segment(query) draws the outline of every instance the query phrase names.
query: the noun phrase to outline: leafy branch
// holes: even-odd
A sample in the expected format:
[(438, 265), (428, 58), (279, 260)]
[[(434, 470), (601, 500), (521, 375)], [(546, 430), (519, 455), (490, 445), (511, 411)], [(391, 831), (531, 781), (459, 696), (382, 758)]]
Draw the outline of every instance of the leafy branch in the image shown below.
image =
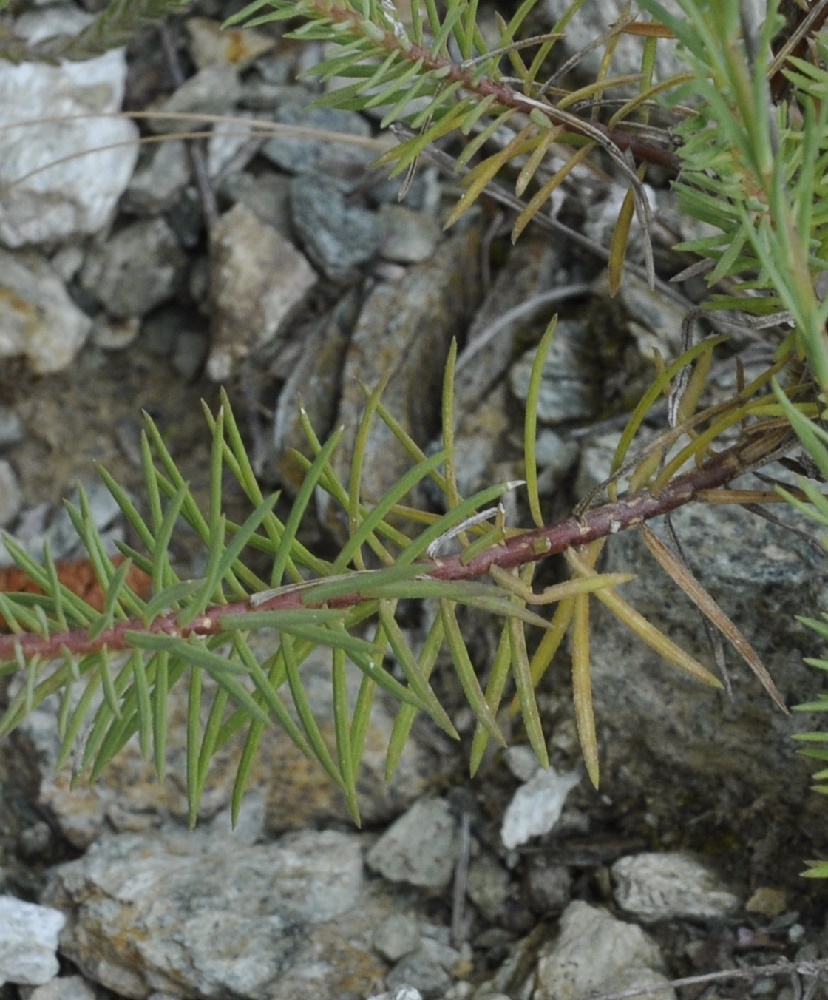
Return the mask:
[[(321, 444), (305, 421), (314, 458), (304, 460), (307, 475), (285, 522), (273, 512), (276, 496), (263, 497), (226, 397), (217, 415), (205, 411), (212, 436), (209, 511), (199, 511), (157, 428), (149, 418), (141, 447), (149, 515), (144, 518), (120, 486), (104, 471), (104, 480), (142, 546), (119, 546), (126, 560), (118, 564), (106, 554), (84, 498), (70, 512), (105, 594), (103, 611), (96, 611), (61, 583), (47, 551), (42, 567), (9, 540), (10, 552), (45, 593), (0, 596), (0, 610), (12, 633), (0, 638), (0, 672), (23, 677), (0, 725), (0, 734), (9, 732), (49, 695), (60, 694), (61, 766), (88, 729), (79, 769), (94, 778), (134, 733), (161, 777), (164, 772), (167, 697), (172, 687), (189, 678), (189, 794), (191, 818), (195, 818), (213, 753), (239, 728), (248, 734), (232, 802), (237, 813), (253, 757), (265, 724), (279, 723), (303, 751), (316, 758), (343, 792), (357, 819), (356, 782), (369, 709), (380, 688), (401, 703), (388, 751), (388, 775), (393, 772), (415, 716), (421, 711), (452, 738), (458, 735), (429, 683), (441, 649), (447, 652), (478, 723), (470, 764), (476, 770), (489, 739), (505, 743), (496, 717), (511, 676), (528, 738), (541, 762), (548, 758), (534, 691), (570, 627), (575, 650), (588, 648), (583, 612), (591, 594), (672, 663), (700, 681), (718, 686), (718, 680), (613, 592), (629, 576), (597, 574), (592, 568), (598, 550), (584, 547), (704, 496), (785, 449), (790, 437), (767, 393), (747, 397), (735, 412), (768, 413), (743, 440), (655, 490), (644, 481), (626, 495), (557, 524), (526, 531), (507, 527), (492, 503), (517, 484), (501, 483), (464, 500), (455, 492), (452, 448), (427, 458), (381, 405), (380, 388), (368, 396), (359, 441), (379, 413), (411, 455), (414, 467), (383, 497), (369, 505), (359, 495), (361, 456), (357, 446), (347, 487), (335, 475), (330, 462), (340, 434)], [(321, 560), (302, 546), (295, 535), (318, 488), (330, 494), (348, 513), (350, 536), (334, 560)], [(337, 746), (327, 747), (311, 714), (301, 680), (301, 663), (319, 645), (332, 650)], [(499, 653), (483, 691), (456, 617), (459, 605), (479, 609), (504, 621)], [(598, 782), (597, 738), (588, 691), (589, 660), (576, 652), (573, 658), (578, 723), (590, 775)], [(168, 544), (183, 522), (198, 534), (206, 548), (207, 566), (202, 580), (181, 580), (173, 568)], [(395, 621), (398, 601), (413, 598), (436, 601), (439, 611), (418, 654)], [(450, 509), (442, 515), (414, 512), (402, 504), (407, 492), (428, 476), (445, 492)], [(530, 586), (535, 563), (559, 552), (569, 552), (573, 579), (536, 593)], [(222, 511), (221, 484), (225, 469), (238, 481), (254, 508), (243, 524), (232, 523)], [(342, 695), (346, 657), (362, 671), (360, 695), (352, 715)], [(248, 641), (249, 632), (264, 628), (279, 632), (273, 655), (259, 663)], [(133, 564), (152, 578), (152, 594), (143, 597), (126, 582)], [(267, 580), (253, 573), (244, 557), (252, 551), (265, 554), (272, 565)], [(531, 508), (539, 512), (532, 434), (527, 434)], [(534, 361), (532, 397), (536, 399), (551, 328)], [(216, 683), (206, 726), (200, 724), (205, 675)], [(525, 626), (540, 627), (545, 636), (530, 659)], [(448, 363), (444, 408), (450, 422), (453, 352)], [(551, 623), (533, 609), (554, 603), (559, 607)], [(401, 520), (426, 526), (412, 537), (397, 527)], [(719, 406), (694, 419), (726, 419)], [(382, 664), (391, 654), (405, 681)], [(772, 680), (759, 676), (777, 699)]]
[[(643, 229), (645, 265), (654, 279), (644, 178), (651, 164), (673, 173), (683, 210), (715, 232), (678, 248), (701, 259), (689, 270), (706, 275), (713, 294), (705, 306), (787, 324), (768, 369), (726, 401), (699, 409), (719, 337), (692, 344), (692, 315), (687, 318), (687, 350), (675, 361), (656, 358), (657, 376), (630, 418), (616, 450), (604, 503), (589, 497), (573, 517), (553, 526), (542, 523), (537, 485), (534, 414), (552, 325), (538, 349), (530, 385), (525, 438), (526, 484), (533, 529), (508, 527), (496, 502), (513, 484), (494, 485), (464, 500), (455, 485), (452, 414), (453, 354), (446, 365), (442, 453), (428, 458), (383, 407), (380, 388), (369, 393), (348, 479), (341, 482), (330, 463), (340, 435), (323, 444), (304, 419), (310, 450), (304, 482), (284, 522), (275, 513), (276, 496), (263, 496), (228, 402), (206, 418), (212, 437), (210, 509), (200, 511), (156, 427), (148, 420), (142, 448), (147, 514), (142, 514), (111, 475), (102, 474), (138, 540), (117, 564), (105, 551), (84, 499), (71, 513), (106, 598), (99, 612), (63, 586), (47, 551), (42, 566), (10, 544), (16, 560), (44, 594), (0, 595), (0, 610), (12, 633), (0, 639), (0, 671), (18, 683), (0, 727), (6, 734), (50, 694), (60, 696), (61, 765), (81, 743), (80, 771), (94, 778), (133, 735), (163, 776), (168, 693), (178, 683), (188, 685), (188, 793), (193, 821), (215, 751), (239, 729), (247, 736), (232, 801), (236, 814), (264, 726), (275, 722), (329, 773), (357, 818), (356, 782), (371, 706), (381, 690), (400, 702), (386, 765), (392, 775), (417, 712), (450, 735), (457, 735), (430, 682), (441, 655), (449, 659), (477, 722), (469, 760), (474, 772), (490, 740), (503, 744), (499, 717), (510, 684), (529, 740), (542, 764), (548, 759), (534, 690), (569, 637), (576, 719), (589, 775), (598, 783), (598, 741), (591, 701), (589, 658), (590, 600), (600, 600), (626, 625), (681, 670), (709, 684), (719, 681), (615, 593), (626, 577), (595, 572), (604, 541), (621, 530), (638, 527), (657, 562), (732, 644), (779, 706), (782, 698), (747, 640), (691, 576), (677, 554), (641, 525), (689, 502), (756, 500), (751, 491), (721, 490), (742, 474), (787, 453), (798, 436), (828, 477), (820, 427), (828, 378), (824, 281), (827, 265), (828, 53), (806, 17), (781, 46), (784, 24), (772, 3), (762, 24), (754, 24), (739, 0), (679, 0), (680, 17), (653, 0), (639, 0), (653, 22), (625, 16), (594, 43), (605, 50), (595, 81), (568, 91), (560, 84), (573, 59), (550, 75), (549, 56), (584, 0), (576, 0), (550, 32), (524, 39), (519, 34), (537, 0), (525, 0), (490, 40), (483, 37), (474, 0), (414, 1), (408, 24), (382, 0), (257, 0), (229, 23), (298, 22), (292, 36), (333, 46), (316, 71), (323, 82), (352, 81), (322, 97), (330, 105), (361, 110), (384, 107), (383, 126), (402, 121), (409, 135), (378, 161), (405, 175), (437, 140), (451, 139), (464, 190), (447, 223), (471, 208), (495, 178), (509, 177), (522, 204), (513, 231), (518, 236), (580, 164), (600, 155), (626, 191), (609, 252), (610, 287), (619, 288), (634, 216)], [(362, 497), (361, 474), (367, 428), (383, 419), (412, 459), (412, 468), (383, 498)], [(335, 559), (321, 559), (298, 542), (298, 530), (318, 491), (326, 492), (346, 512), (350, 535)], [(302, 663), (317, 646), (331, 650), (335, 739), (327, 745), (312, 715), (302, 683)], [(483, 610), (504, 623), (488, 677), (479, 677), (458, 623), (458, 606)], [(75, 48), (77, 53), (170, 6), (117, 0)], [(183, 524), (198, 534), (207, 555), (203, 579), (180, 579), (170, 554), (170, 541)], [(409, 598), (430, 600), (436, 611), (421, 648), (414, 650), (397, 622), (398, 603)], [(641, 73), (612, 78), (607, 67), (624, 33), (641, 37)], [(678, 38), (688, 70), (668, 80), (654, 81), (656, 46), (666, 37)], [(447, 513), (416, 512), (403, 504), (411, 488), (428, 477), (443, 491)], [(222, 475), (227, 472), (241, 485), (253, 512), (237, 524), (222, 511)], [(533, 589), (535, 566), (554, 553), (565, 553), (571, 579), (540, 591)], [(634, 449), (644, 419), (661, 396), (668, 396), (669, 427), (641, 449)], [(806, 481), (785, 499), (828, 519), (824, 496)], [(275, 628), (274, 650), (260, 662), (247, 641), (252, 630)], [(347, 659), (362, 672), (354, 710), (344, 696)], [(650, 127), (649, 114), (658, 101), (675, 115), (670, 130)], [(150, 576), (153, 590), (146, 598), (128, 584), (133, 565)], [(265, 578), (251, 570), (251, 552), (270, 563)], [(638, 87), (634, 96), (606, 97), (617, 86)], [(525, 626), (541, 629), (532, 653)], [(72, 54), (57, 42), (42, 56)], [(737, 433), (736, 443), (721, 450), (722, 435)], [(551, 621), (539, 612), (555, 603)]]

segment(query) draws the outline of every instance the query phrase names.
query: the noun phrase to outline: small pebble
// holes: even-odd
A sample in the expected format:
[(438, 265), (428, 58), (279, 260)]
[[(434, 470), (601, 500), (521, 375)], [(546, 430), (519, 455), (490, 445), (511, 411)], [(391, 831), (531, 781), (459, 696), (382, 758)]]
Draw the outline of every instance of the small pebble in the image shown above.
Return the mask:
[(5, 460), (0, 460), (0, 527), (7, 527), (17, 516), (22, 508), (23, 496), (17, 477), (10, 463)]

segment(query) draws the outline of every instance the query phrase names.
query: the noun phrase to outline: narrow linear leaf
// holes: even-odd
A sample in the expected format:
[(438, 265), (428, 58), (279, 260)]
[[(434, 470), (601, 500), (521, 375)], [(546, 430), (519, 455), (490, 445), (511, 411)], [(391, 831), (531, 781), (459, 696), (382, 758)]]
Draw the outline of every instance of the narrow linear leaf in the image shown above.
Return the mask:
[(512, 671), (514, 676), (525, 729), (531, 746), (541, 766), (545, 768), (550, 767), (547, 750), (530, 671), (524, 631), (521, 623), (513, 617), (508, 624), (512, 664)]
[(537, 465), (535, 447), (537, 439), (537, 416), (544, 365), (554, 336), (557, 324), (557, 315), (550, 322), (540, 341), (533, 361), (526, 401), (526, 411), (524, 429), (524, 449), (526, 485), (531, 516), (536, 527), (542, 527), (544, 522), (541, 510), (538, 488)]
[(447, 644), (451, 653), (455, 668), (468, 702), (477, 720), (501, 746), (506, 746), (505, 740), (487, 703), (469, 656), (455, 613), (453, 604), (447, 600), (440, 600), (440, 610)]
[(343, 432), (339, 427), (321, 449), (305, 476), (285, 525), (283, 534), (274, 558), (271, 574), (271, 586), (281, 586), (286, 566), (291, 552), (291, 544), (297, 533), (306, 509), (312, 497), (320, 478), (325, 470), (330, 457), (340, 440)]
[(573, 599), (572, 636), (572, 667), (573, 697), (577, 731), (588, 775), (594, 787), (599, 788), (600, 772), (598, 745), (592, 697), (591, 682), (589, 635), (589, 595), (579, 595)]
[[(385, 775), (387, 782), (392, 778), (407, 743), (411, 728), (419, 708), (409, 704), (401, 704), (398, 710), (388, 747), (386, 762)], [(437, 615), (434, 619), (421, 649), (418, 663), (421, 674), (428, 682), (444, 640), (444, 630), (441, 616)]]
[(379, 618), (392, 651), (410, 686), (424, 704), (432, 720), (453, 739), (460, 739), (457, 731), (424, 676), (414, 655), (405, 640), (393, 614), (393, 609), (388, 601), (379, 601)]
[(348, 703), (346, 658), (341, 650), (333, 650), (332, 684), (332, 699), (335, 736), (340, 772), (342, 776), (345, 796), (352, 819), (357, 826), (361, 826), (359, 811), (356, 783), (358, 771), (352, 756), (350, 715)]
[(640, 529), (644, 541), (654, 558), (671, 578), (723, 635), (747, 664), (775, 703), (786, 714), (790, 714), (773, 680), (759, 656), (742, 633), (713, 598), (695, 578), (688, 567), (644, 524)]
[(335, 763), (328, 747), (324, 740), (311, 708), (302, 684), (292, 638), (286, 635), (282, 639), (282, 648), (290, 691), (304, 734), (315, 757), (338, 787), (345, 792), (345, 783), (342, 775)]

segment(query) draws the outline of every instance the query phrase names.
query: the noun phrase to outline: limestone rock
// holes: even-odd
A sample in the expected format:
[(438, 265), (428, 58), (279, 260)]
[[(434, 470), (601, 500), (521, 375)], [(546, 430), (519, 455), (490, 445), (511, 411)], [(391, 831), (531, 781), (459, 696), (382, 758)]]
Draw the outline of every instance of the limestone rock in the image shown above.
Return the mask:
[(53, 908), (27, 903), (10, 896), (0, 896), (0, 986), (7, 982), (34, 985), (46, 983), (58, 973), (57, 949), (58, 945), (58, 936), (65, 921), (64, 914)]
[(739, 905), (740, 899), (729, 891), (715, 873), (695, 859), (678, 853), (645, 853), (622, 858), (613, 865), (611, 871), (615, 884), (614, 898), (622, 909), (644, 922), (663, 921), (678, 918), (701, 920), (721, 920)]
[[(0, 64), (0, 127), (3, 131), (3, 155), (0, 159), (0, 241), (12, 249), (26, 244), (49, 244), (72, 236), (95, 234), (108, 223), (131, 176), (138, 154), (138, 128), (130, 121), (114, 114), (121, 110), (126, 74), (124, 51), (120, 48), (81, 62)], [(33, 42), (58, 31), (77, 34), (92, 18), (68, 7), (58, 16), (53, 8), (19, 18), (14, 30)], [(16, 129), (7, 127), (15, 122), (27, 122)]]

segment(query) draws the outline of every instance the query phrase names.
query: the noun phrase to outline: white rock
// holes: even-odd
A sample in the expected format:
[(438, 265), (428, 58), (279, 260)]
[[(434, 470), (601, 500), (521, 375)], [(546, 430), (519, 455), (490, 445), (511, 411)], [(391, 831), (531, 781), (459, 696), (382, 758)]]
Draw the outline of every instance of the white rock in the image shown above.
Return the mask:
[(611, 870), (615, 885), (614, 898), (620, 907), (643, 921), (652, 922), (677, 918), (704, 919), (720, 919), (740, 905), (740, 899), (725, 888), (715, 873), (693, 858), (677, 853), (644, 853), (623, 858), (613, 865)]
[(0, 986), (7, 982), (31, 985), (42, 985), (58, 974), (58, 961), (56, 955), (59, 934), (65, 922), (65, 916), (58, 910), (21, 901), (11, 896), (0, 896)]
[(568, 793), (581, 781), (577, 772), (561, 775), (550, 769), (541, 769), (517, 790), (504, 815), (501, 831), (501, 839), (506, 848), (511, 849), (525, 843), (534, 836), (539, 836), (551, 830), (559, 818)]
[[(91, 327), (91, 320), (73, 303), (58, 275), (45, 259), (33, 252), (13, 254), (0, 249), (0, 357), (27, 356), (35, 373), (44, 374), (59, 371), (67, 367), (85, 342)], [(0, 157), (0, 176), (5, 167)]]
[(533, 1000), (571, 1000), (593, 993), (613, 992), (638, 987), (643, 989), (636, 1000), (674, 1000), (675, 994), (661, 970), (663, 962), (658, 946), (640, 927), (617, 920), (605, 911), (579, 901), (570, 904), (561, 918), (559, 936), (552, 944), (542, 949), (538, 962), (536, 991)]
[(100, 995), (82, 976), (69, 976), (54, 979), (43, 985), (32, 988), (20, 987), (21, 1000), (99, 1000)]
[[(38, 63), (0, 63), (0, 126), (3, 136), (3, 155), (0, 162), (0, 241), (13, 248), (30, 243), (50, 243), (75, 235), (94, 234), (107, 224), (132, 174), (138, 152), (138, 129), (130, 120), (113, 116), (121, 109), (126, 73), (124, 50), (114, 50), (93, 59), (54, 66)], [(78, 31), (91, 19), (78, 11), (65, 18), (67, 24), (56, 23), (52, 9), (20, 19), (15, 29), (33, 42), (56, 31)], [(18, 129), (7, 127), (20, 122)]]
[(525, 783), (535, 776), (541, 768), (534, 751), (528, 746), (514, 746), (506, 748), (503, 752), (503, 760), (513, 776), (520, 782)]

